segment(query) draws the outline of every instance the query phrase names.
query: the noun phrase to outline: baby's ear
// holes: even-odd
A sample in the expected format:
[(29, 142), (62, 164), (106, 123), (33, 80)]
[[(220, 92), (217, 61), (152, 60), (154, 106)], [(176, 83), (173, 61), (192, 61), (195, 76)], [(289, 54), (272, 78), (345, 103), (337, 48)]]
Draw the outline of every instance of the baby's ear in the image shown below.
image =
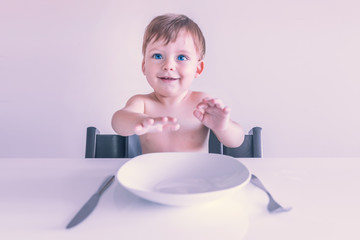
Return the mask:
[(199, 77), (203, 71), (204, 69), (204, 61), (202, 60), (201, 59), (198, 63), (197, 70), (196, 68), (195, 78)]
[(145, 59), (143, 59), (142, 62), (142, 71), (144, 75), (145, 73)]

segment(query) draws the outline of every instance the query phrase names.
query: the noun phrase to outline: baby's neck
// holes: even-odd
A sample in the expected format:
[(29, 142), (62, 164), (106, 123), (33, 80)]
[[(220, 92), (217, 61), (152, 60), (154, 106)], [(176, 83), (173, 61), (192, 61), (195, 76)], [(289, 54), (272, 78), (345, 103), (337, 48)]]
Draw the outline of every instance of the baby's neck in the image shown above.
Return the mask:
[(176, 105), (182, 102), (187, 99), (191, 92), (190, 90), (189, 90), (177, 96), (163, 96), (155, 92), (153, 92), (154, 97), (162, 104), (167, 106)]

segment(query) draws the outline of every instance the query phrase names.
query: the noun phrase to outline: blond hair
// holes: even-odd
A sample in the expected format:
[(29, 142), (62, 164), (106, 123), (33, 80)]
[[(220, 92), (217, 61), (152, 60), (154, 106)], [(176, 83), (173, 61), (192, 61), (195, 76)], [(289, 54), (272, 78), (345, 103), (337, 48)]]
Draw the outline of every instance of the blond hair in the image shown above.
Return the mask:
[(171, 41), (175, 41), (180, 30), (184, 30), (191, 34), (194, 40), (195, 45), (200, 56), (200, 60), (204, 58), (206, 49), (205, 43), (205, 39), (198, 25), (192, 20), (185, 15), (177, 14), (166, 14), (164, 15), (158, 16), (153, 19), (146, 28), (143, 40), (142, 52), (144, 56), (148, 45), (151, 41), (157, 41), (161, 39), (167, 44)]

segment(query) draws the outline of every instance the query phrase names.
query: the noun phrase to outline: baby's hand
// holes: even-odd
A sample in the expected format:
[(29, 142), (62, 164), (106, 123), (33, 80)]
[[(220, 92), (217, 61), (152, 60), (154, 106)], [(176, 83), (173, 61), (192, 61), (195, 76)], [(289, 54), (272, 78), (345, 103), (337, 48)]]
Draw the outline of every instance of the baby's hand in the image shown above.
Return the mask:
[(213, 130), (220, 130), (218, 131), (224, 130), (227, 128), (230, 120), (230, 108), (226, 106), (224, 106), (223, 102), (219, 99), (204, 98), (197, 106), (194, 112), (194, 116), (200, 120), (205, 126)]
[(135, 127), (135, 134), (139, 135), (143, 135), (143, 134), (155, 132), (170, 131), (177, 131), (180, 127), (181, 126), (177, 123), (177, 119), (172, 117), (161, 117), (153, 118), (149, 117), (142, 120), (142, 122)]

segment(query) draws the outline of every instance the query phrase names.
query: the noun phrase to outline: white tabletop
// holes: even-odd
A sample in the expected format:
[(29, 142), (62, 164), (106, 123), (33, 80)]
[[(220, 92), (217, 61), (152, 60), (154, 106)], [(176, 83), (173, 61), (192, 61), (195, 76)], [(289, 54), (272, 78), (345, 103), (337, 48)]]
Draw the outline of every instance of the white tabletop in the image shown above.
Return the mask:
[(192, 207), (169, 207), (145, 201), (129, 193), (117, 181), (105, 192), (94, 212), (82, 223), (71, 229), (65, 229), (66, 225), (85, 202), (99, 187), (105, 177), (115, 173), (127, 159), (53, 159), (49, 158), (33, 159), (12, 159), (2, 158), (0, 162), (0, 239), (7, 239), (90, 239), (173, 239), (229, 239), (360, 239), (358, 227), (360, 212), (360, 158), (284, 158), (240, 159), (251, 172), (259, 177), (278, 202), (285, 206), (293, 206), (291, 213), (269, 214), (266, 209), (267, 197), (264, 192), (250, 184), (231, 196), (202, 206)]

